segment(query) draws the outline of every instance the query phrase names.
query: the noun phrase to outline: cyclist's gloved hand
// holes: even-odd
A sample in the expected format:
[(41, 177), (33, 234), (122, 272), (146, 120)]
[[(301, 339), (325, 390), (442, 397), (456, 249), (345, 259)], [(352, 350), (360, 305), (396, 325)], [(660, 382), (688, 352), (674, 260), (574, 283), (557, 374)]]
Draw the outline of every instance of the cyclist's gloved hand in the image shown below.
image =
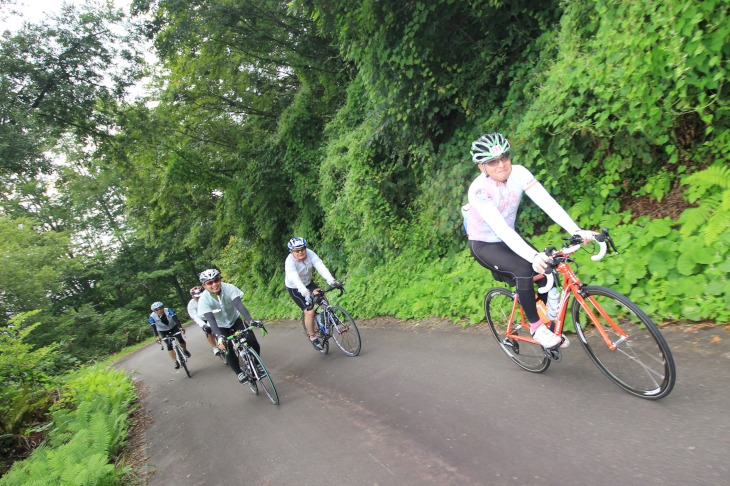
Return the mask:
[(331, 286), (334, 288), (339, 289), (343, 289), (343, 284), (339, 282), (336, 281), (331, 284)]
[(596, 234), (592, 231), (588, 230), (580, 230), (575, 234), (583, 239), (583, 243), (586, 244), (590, 243), (594, 238)]
[(539, 274), (544, 274), (549, 258), (546, 253), (542, 252), (535, 255), (532, 262), (532, 266), (533, 270)]
[(262, 327), (263, 324), (262, 321), (254, 320), (253, 319), (250, 323), (251, 326), (260, 327)]
[(217, 335), (217, 344), (220, 349), (224, 350), (225, 348), (225, 338), (223, 335), (219, 335), (218, 337)]
[(305, 302), (307, 306), (308, 310), (312, 308), (312, 296), (310, 292), (306, 292), (308, 293), (304, 294)]

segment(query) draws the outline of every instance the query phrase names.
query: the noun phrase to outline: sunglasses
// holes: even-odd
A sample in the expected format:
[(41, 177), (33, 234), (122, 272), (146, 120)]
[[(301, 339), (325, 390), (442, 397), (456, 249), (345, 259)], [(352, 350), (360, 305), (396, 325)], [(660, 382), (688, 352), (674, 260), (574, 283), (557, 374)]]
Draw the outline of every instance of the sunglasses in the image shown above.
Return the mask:
[(215, 284), (221, 282), (221, 278), (216, 278), (205, 282), (204, 285), (206, 285)]
[(504, 154), (501, 156), (482, 163), (482, 165), (486, 165), (490, 167), (496, 167), (499, 163), (503, 162), (507, 162), (511, 161), (511, 156), (508, 154)]

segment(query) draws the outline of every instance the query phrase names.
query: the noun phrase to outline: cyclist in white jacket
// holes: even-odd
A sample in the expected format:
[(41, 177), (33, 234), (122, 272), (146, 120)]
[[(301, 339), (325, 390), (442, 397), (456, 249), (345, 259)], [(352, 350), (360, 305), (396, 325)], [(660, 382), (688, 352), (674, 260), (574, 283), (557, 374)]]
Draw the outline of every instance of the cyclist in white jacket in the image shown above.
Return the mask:
[(201, 329), (204, 332), (206, 339), (211, 346), (213, 354), (217, 356), (222, 351), (217, 347), (215, 339), (212, 333), (212, 329), (202, 317), (198, 315), (198, 302), (201, 295), (203, 294), (204, 290), (201, 286), (196, 286), (190, 289), (191, 299), (188, 303), (187, 307), (187, 311), (190, 317)]
[(304, 313), (305, 317), (305, 324), (310, 340), (316, 348), (321, 349), (321, 343), (315, 334), (314, 323), (314, 312), (312, 304), (312, 294), (317, 292), (319, 288), (312, 280), (313, 270), (316, 269), (329, 285), (336, 288), (342, 288), (342, 284), (336, 281), (319, 256), (310, 249), (306, 248), (307, 243), (305, 239), (300, 237), (293, 237), (288, 241), (289, 254), (285, 261), (285, 284), (291, 297)]

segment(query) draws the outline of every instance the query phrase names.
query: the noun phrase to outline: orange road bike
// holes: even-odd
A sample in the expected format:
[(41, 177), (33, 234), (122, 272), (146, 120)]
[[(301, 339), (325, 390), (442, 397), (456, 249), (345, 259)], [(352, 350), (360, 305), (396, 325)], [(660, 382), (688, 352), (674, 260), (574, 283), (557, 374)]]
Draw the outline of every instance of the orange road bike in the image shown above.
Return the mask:
[[(535, 276), (535, 281), (546, 281), (537, 291), (545, 294), (557, 281), (562, 290), (560, 297), (558, 315), (551, 330), (558, 336), (562, 336), (569, 300), (572, 294), (571, 317), (580, 342), (591, 359), (607, 377), (630, 394), (647, 399), (659, 399), (669, 395), (675, 383), (676, 371), (671, 351), (656, 325), (639, 307), (623, 295), (607, 287), (587, 285), (581, 282), (571, 267), (571, 263), (578, 266), (569, 256), (581, 248), (581, 237), (563, 237), (567, 242), (559, 252), (554, 247), (546, 248), (546, 254), (551, 257), (550, 266), (544, 275)], [(487, 292), (484, 303), (487, 322), (500, 347), (517, 365), (530, 372), (541, 373), (548, 369), (551, 361), (561, 361), (561, 347), (545, 349), (531, 337), (530, 328), (516, 293), (504, 288), (492, 288)], [(607, 228), (595, 237), (601, 251), (591, 257), (594, 262), (606, 256), (607, 244), (618, 254)]]

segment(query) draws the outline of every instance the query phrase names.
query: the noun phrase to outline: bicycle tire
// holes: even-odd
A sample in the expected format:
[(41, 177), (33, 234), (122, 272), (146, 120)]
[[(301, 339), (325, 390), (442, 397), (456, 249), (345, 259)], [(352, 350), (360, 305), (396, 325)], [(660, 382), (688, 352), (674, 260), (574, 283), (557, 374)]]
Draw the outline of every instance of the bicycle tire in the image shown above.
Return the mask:
[[(593, 310), (595, 306), (588, 298), (592, 298), (616, 323), (629, 338), (612, 350), (608, 347), (598, 331), (595, 324), (577, 299), (573, 299), (571, 315), (580, 341), (590, 358), (609, 379), (629, 393), (638, 397), (655, 400), (667, 396), (672, 390), (676, 381), (676, 370), (672, 354), (658, 328), (640, 308), (625, 296), (609, 288), (598, 286), (584, 286), (581, 293)], [(614, 344), (620, 339), (620, 334), (597, 311), (593, 313)]]
[[(486, 318), (495, 339), (506, 355), (522, 368), (532, 373), (541, 373), (547, 370), (550, 364), (550, 360), (546, 355), (544, 349), (539, 344), (522, 341), (507, 337), (507, 331), (513, 306), (516, 295), (508, 289), (496, 287), (489, 290), (485, 296), (484, 305)], [(520, 320), (520, 315), (516, 314), (512, 326), (511, 334), (527, 337), (531, 337), (529, 329), (522, 326)]]
[(337, 306), (330, 306), (327, 310), (327, 317), (329, 321), (328, 332), (342, 352), (348, 356), (353, 357), (357, 356), (361, 350), (361, 340), (358, 328), (355, 322), (347, 311)]
[(190, 377), (191, 379), (191, 375), (187, 366), (187, 360), (180, 345), (177, 342), (175, 346), (175, 351), (178, 361), (181, 365), (185, 371), (189, 379)]
[[(256, 383), (255, 375), (253, 375), (249, 362), (249, 358), (245, 355), (242, 356), (240, 351), (237, 353), (239, 362), (240, 369), (246, 374), (248, 379), (246, 382), (247, 385), (254, 395), (259, 395), (258, 387)], [(247, 353), (251, 353), (253, 350), (249, 349)]]
[[(261, 385), (269, 399), (274, 405), (278, 405), (279, 401), (278, 394), (271, 378), (260, 356), (252, 349), (249, 352), (251, 361), (254, 366), (258, 363), (265, 373), (257, 377), (258, 381)], [(258, 372), (252, 370), (255, 375)]]

